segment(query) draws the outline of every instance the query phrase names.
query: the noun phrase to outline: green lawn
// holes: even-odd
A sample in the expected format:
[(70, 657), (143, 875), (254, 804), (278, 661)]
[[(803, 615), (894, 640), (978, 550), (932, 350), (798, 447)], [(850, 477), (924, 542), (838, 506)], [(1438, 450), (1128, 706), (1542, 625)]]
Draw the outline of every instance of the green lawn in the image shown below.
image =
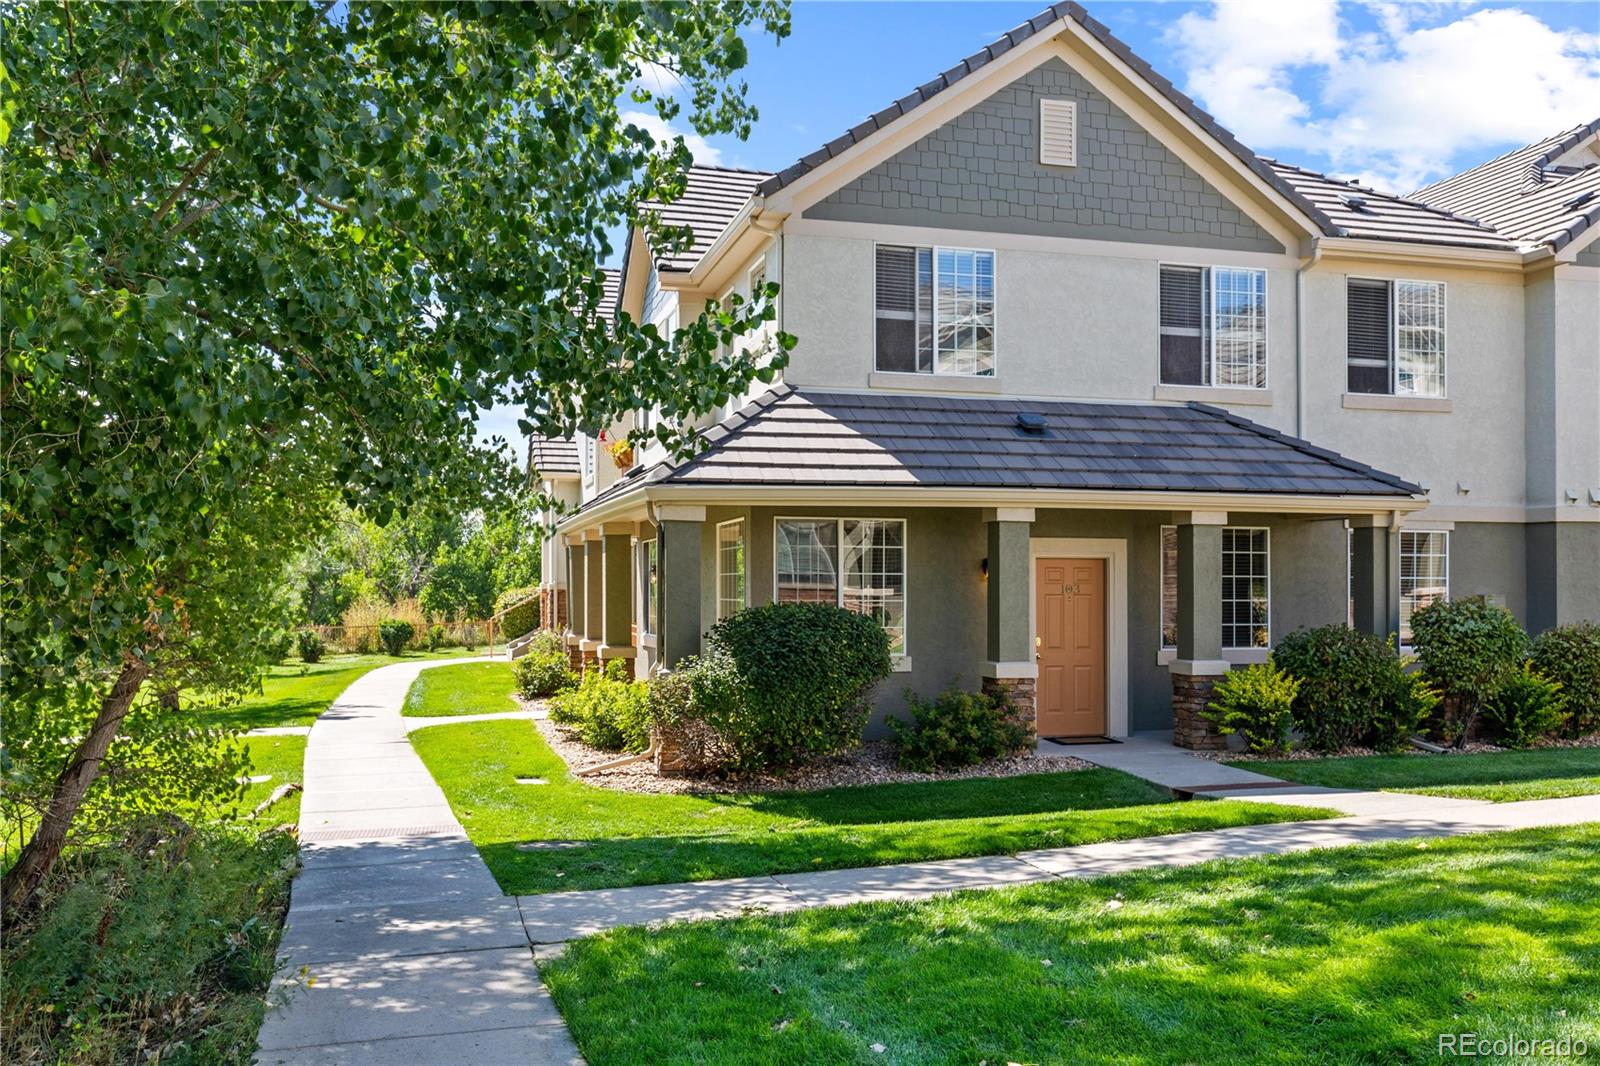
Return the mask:
[(1440, 1033), (1600, 1041), (1600, 826), (1325, 851), (945, 897), (915, 904), (869, 904), (786, 915), (619, 930), (570, 944), (564, 956), (543, 965), (543, 977), (590, 1064), (666, 1063), (1324, 1063), (1435, 1062)]
[[(994, 854), (1227, 826), (1327, 817), (1331, 812), (1236, 801), (1173, 803), (1162, 790), (1112, 770), (782, 793), (710, 796), (636, 795), (573, 780), (530, 721), (504, 720), (429, 727), (411, 734), (412, 741), (506, 893), (523, 894), (673, 882)], [(581, 841), (584, 847), (521, 851), (518, 844), (544, 840)], [(517, 776), (544, 778), (548, 784), (517, 784)]]
[[(234, 811), (247, 816), (284, 783), (303, 783), (303, 763), (307, 740), (301, 736), (251, 737), (244, 739), (251, 761), (250, 776), (269, 776), (269, 780), (249, 784), (242, 799), (234, 805)], [(301, 792), (295, 792), (279, 800), (255, 821), (262, 826), (297, 823), (299, 817)]]
[(212, 721), (242, 730), (273, 726), (309, 725), (354, 681), (372, 669), (404, 661), (459, 657), (469, 654), (457, 648), (431, 652), (415, 652), (398, 659), (383, 654), (330, 656), (315, 664), (303, 664), (296, 660), (270, 667), (262, 680), (262, 692), (233, 705), (209, 711), (206, 716)]
[(412, 684), (402, 709), (403, 716), (424, 717), (464, 715), (513, 711), (519, 708), (512, 696), (513, 680), (510, 662), (498, 661), (438, 667), (423, 671)]
[(1232, 764), (1246, 769), (1308, 785), (1416, 793), (1501, 802), (1600, 794), (1600, 748), (1563, 748), (1471, 754), (1366, 756), (1312, 760), (1251, 761)]

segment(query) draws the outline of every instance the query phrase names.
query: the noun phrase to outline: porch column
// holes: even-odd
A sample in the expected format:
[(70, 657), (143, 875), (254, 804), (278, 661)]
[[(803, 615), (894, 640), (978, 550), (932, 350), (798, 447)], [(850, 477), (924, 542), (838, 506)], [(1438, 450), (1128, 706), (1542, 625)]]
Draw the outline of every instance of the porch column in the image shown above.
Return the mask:
[(584, 631), (586, 602), (585, 581), (587, 573), (586, 558), (586, 546), (580, 533), (566, 536), (568, 588), (568, 613), (566, 639), (570, 667), (575, 671), (580, 671), (583, 665), (581, 646)]
[(1399, 633), (1398, 568), (1398, 538), (1393, 534), (1389, 516), (1354, 516), (1349, 519), (1352, 529), (1351, 563), (1354, 604), (1354, 628), (1386, 638)]
[(664, 505), (657, 509), (659, 619), (658, 624), (658, 653), (662, 664), (671, 668), (686, 657), (700, 654), (702, 633), (701, 602), (701, 544), (706, 512), (704, 506)]
[(598, 663), (598, 652), (603, 642), (604, 608), (604, 564), (602, 534), (597, 528), (585, 531), (585, 566), (584, 595), (585, 599), (583, 639), (580, 645), (585, 669)]
[(633, 589), (632, 543), (635, 526), (631, 523), (606, 523), (602, 530), (603, 599), (602, 646), (597, 650), (601, 660), (617, 658), (631, 659), (636, 655), (632, 630), (634, 600)]
[(1032, 580), (1029, 544), (1035, 513), (1033, 508), (998, 508), (984, 511), (987, 532), (987, 659), (983, 668), (982, 687), (986, 693), (1007, 697), (1018, 719), (1033, 737), (1036, 733), (1036, 690), (1037, 668), (1029, 618), (1030, 588)]
[(1224, 737), (1199, 713), (1209, 703), (1216, 679), (1228, 671), (1228, 663), (1222, 659), (1222, 530), (1228, 519), (1226, 512), (1194, 512), (1181, 512), (1173, 516), (1177, 534), (1177, 653), (1168, 670), (1171, 678), (1174, 744), (1185, 748), (1219, 750), (1225, 747)]

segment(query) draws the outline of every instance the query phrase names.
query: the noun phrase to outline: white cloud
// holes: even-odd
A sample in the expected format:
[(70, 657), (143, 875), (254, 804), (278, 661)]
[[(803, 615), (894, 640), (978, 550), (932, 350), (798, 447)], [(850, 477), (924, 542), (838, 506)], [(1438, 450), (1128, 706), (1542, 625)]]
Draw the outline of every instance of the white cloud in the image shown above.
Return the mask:
[(681, 136), (696, 162), (709, 165), (719, 165), (722, 159), (721, 150), (710, 144), (698, 134), (678, 129), (651, 112), (635, 110), (625, 110), (620, 116), (624, 123), (630, 123), (651, 134), (658, 143), (665, 143), (677, 136)]
[(1455, 155), (1529, 142), (1600, 115), (1600, 36), (1555, 29), (1517, 8), (1463, 12), (1455, 5), (1376, 3), (1366, 5), (1376, 27), (1360, 33), (1350, 23), (1361, 11), (1328, 3), (1253, 2), (1216, 4), (1210, 14), (1190, 13), (1177, 20), (1167, 37), (1186, 73), (1186, 89), (1251, 147), (1268, 152), (1289, 149), (1325, 158), (1327, 168), (1391, 190), (1406, 191), (1450, 173)]

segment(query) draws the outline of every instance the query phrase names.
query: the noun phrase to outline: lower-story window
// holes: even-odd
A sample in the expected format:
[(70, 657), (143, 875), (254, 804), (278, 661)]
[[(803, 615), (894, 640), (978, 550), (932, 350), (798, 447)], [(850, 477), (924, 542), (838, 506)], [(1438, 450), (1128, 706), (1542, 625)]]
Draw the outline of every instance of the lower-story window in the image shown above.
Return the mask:
[(1401, 531), (1400, 536), (1400, 569), (1399, 584), (1400, 606), (1400, 640), (1402, 645), (1409, 646), (1411, 642), (1411, 618), (1416, 611), (1434, 602), (1449, 598), (1449, 533), (1444, 531)]
[(658, 587), (657, 540), (654, 537), (640, 541), (640, 568), (639, 587), (641, 591), (641, 633), (653, 635), (657, 633), (658, 611)]
[(737, 519), (717, 525), (717, 616), (719, 620), (735, 614), (747, 605), (746, 582), (746, 558), (743, 519)]
[[(1226, 527), (1222, 530), (1221, 645), (1224, 649), (1270, 647), (1270, 570), (1269, 531), (1263, 528)], [(1161, 532), (1161, 648), (1169, 649), (1177, 647), (1178, 589), (1177, 527), (1163, 526)]]
[(876, 618), (888, 634), (892, 656), (906, 654), (905, 522), (901, 520), (867, 519), (778, 519), (776, 524), (775, 597), (778, 602), (828, 602)]

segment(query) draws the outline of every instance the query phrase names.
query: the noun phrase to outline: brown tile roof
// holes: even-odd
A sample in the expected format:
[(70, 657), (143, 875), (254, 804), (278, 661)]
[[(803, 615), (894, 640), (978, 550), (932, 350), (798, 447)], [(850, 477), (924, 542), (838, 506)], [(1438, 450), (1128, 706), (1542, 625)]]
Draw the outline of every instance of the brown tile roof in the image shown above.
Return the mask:
[(530, 477), (540, 476), (551, 477), (578, 476), (580, 472), (578, 446), (575, 439), (535, 435), (528, 439), (528, 471)]
[(1267, 160), (1274, 170), (1303, 196), (1318, 206), (1338, 230), (1337, 236), (1513, 250), (1514, 243), (1488, 227), (1440, 208), (1384, 193), (1275, 160)]
[[(589, 506), (643, 484), (697, 485), (1008, 488), (1408, 497), (1422, 489), (1402, 479), (1214, 407), (854, 393), (803, 390), (781, 385), (706, 433), (707, 449), (690, 461), (664, 461), (613, 487)], [(1038, 418), (1043, 430), (1032, 433), (1020, 425), (1022, 414)]]
[(649, 203), (641, 205), (641, 210), (655, 213), (664, 224), (690, 226), (694, 234), (693, 245), (685, 251), (656, 257), (657, 269), (684, 272), (691, 270), (748, 201), (759, 184), (772, 175), (768, 172), (697, 165), (688, 170), (684, 194), (672, 203)]
[(1477, 219), (1512, 240), (1525, 244), (1548, 244), (1557, 251), (1591, 226), (1600, 223), (1600, 165), (1591, 165), (1572, 171), (1555, 166), (1555, 160), (1600, 131), (1600, 118), (1508, 153), (1414, 192), (1412, 198)]

